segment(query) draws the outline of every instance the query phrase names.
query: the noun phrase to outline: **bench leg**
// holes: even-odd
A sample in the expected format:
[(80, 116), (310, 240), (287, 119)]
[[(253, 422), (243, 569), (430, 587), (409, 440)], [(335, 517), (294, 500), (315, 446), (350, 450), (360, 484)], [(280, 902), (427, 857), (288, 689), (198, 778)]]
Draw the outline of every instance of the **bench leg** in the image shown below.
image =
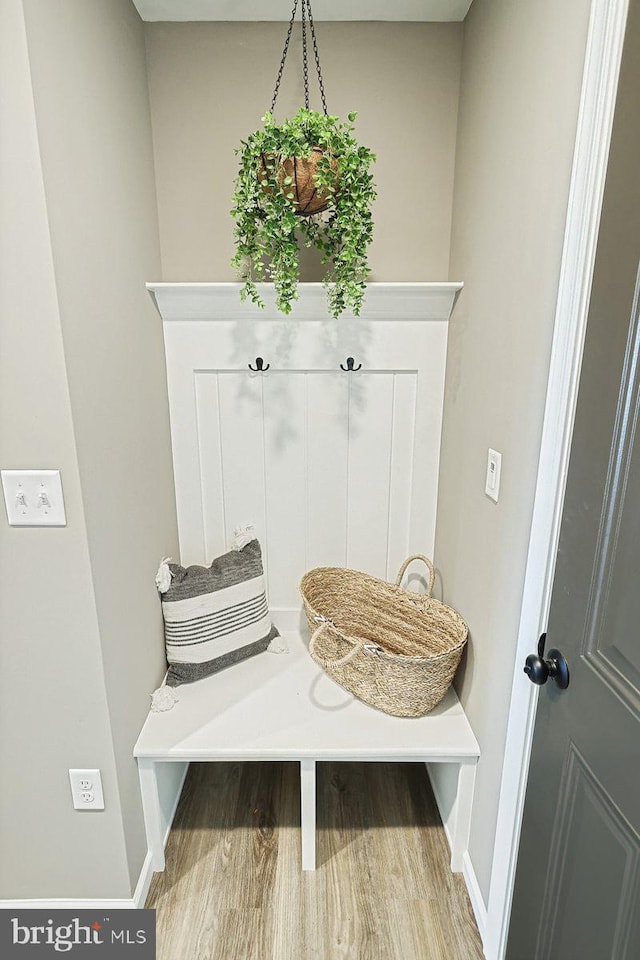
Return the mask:
[(477, 761), (473, 761), (459, 764), (458, 783), (451, 853), (451, 871), (456, 872), (461, 872), (463, 868), (463, 857), (468, 848), (470, 829), (470, 824), (476, 773)]
[(148, 848), (151, 854), (154, 872), (162, 872), (165, 868), (164, 841), (162, 834), (160, 805), (156, 772), (156, 765), (154, 761), (146, 758), (138, 758), (138, 765), (143, 811)]
[(300, 763), (301, 789), (301, 827), (302, 849), (302, 871), (315, 871), (316, 864), (316, 761), (304, 759)]

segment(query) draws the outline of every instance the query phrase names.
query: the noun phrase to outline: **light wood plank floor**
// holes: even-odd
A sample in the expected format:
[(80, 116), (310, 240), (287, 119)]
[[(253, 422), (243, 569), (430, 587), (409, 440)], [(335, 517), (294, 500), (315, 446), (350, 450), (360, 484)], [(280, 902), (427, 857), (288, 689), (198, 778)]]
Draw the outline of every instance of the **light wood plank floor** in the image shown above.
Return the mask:
[(383, 960), (483, 960), (481, 944), (462, 876), (450, 874), (448, 846), (423, 764), (318, 763), (318, 870), (304, 874), (300, 869), (299, 776), (297, 763), (204, 763), (191, 765), (168, 844), (166, 872), (154, 875), (146, 906), (157, 908), (158, 960)]

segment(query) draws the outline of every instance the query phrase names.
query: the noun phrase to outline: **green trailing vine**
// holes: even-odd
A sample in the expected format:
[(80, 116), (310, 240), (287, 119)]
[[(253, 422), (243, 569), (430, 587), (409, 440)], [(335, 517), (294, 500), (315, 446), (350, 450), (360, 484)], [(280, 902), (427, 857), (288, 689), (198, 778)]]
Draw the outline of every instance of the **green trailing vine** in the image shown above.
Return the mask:
[[(232, 261), (243, 281), (241, 297), (264, 307), (257, 283), (273, 280), (278, 309), (288, 315), (297, 296), (299, 269), (298, 232), (307, 247), (314, 246), (320, 251), (322, 262), (329, 266), (324, 280), (331, 316), (338, 317), (347, 309), (359, 316), (368, 277), (367, 248), (372, 238), (373, 222), (370, 208), (377, 192), (369, 169), (376, 156), (368, 149), (358, 144), (353, 134), (356, 114), (350, 113), (347, 122), (302, 107), (294, 117), (276, 125), (271, 112), (264, 114), (264, 127), (249, 136), (236, 151), (241, 160), (234, 188), (232, 214), (235, 220), (236, 253)], [(306, 158), (319, 148), (322, 152), (315, 175), (316, 189), (326, 195), (328, 202), (326, 211), (306, 217), (297, 212), (295, 186), (284, 165), (291, 158)]]

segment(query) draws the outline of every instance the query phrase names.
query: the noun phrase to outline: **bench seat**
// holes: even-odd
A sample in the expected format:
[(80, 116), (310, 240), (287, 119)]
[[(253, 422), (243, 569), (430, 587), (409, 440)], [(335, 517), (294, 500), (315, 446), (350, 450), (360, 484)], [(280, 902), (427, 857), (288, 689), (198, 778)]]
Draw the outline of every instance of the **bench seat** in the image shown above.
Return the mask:
[(427, 717), (406, 719), (391, 717), (360, 702), (328, 678), (308, 655), (308, 637), (303, 630), (282, 631), (290, 651), (287, 655), (261, 654), (196, 683), (177, 687), (178, 704), (165, 713), (149, 713), (134, 750), (139, 769), (147, 838), (155, 870), (164, 870), (164, 839), (162, 835), (157, 776), (157, 764), (190, 761), (219, 761), (284, 760), (300, 762), (301, 779), (302, 869), (315, 870), (315, 763), (322, 760), (401, 761), (457, 764), (458, 771), (454, 821), (450, 826), (453, 870), (459, 871), (467, 845), (475, 772), (480, 749), (453, 687)]

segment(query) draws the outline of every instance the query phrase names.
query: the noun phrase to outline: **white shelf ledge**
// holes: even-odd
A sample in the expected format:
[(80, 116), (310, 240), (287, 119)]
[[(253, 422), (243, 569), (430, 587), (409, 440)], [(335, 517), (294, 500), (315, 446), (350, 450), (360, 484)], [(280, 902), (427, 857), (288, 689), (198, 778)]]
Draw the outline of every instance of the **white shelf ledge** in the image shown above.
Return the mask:
[[(249, 301), (240, 301), (241, 283), (175, 282), (151, 282), (146, 285), (163, 320), (168, 321), (200, 320), (213, 321), (244, 319), (265, 321), (327, 321), (332, 319), (327, 311), (325, 291), (321, 283), (300, 283), (299, 298), (295, 303), (291, 314), (287, 318), (276, 309), (273, 284), (260, 284), (259, 288), (265, 302), (264, 311)], [(381, 282), (368, 284), (360, 319), (367, 321), (448, 321), (457, 297), (463, 286), (461, 282), (428, 283)], [(345, 314), (338, 322), (353, 320), (353, 315)]]
[[(276, 21), (287, 22), (291, 15), (291, 0), (272, 0), (267, 4), (262, 0), (246, 0), (242, 3), (234, 3), (228, 0), (139, 0), (133, 1), (142, 19), (148, 21)], [(391, 4), (386, 0), (373, 0), (345, 3), (340, 0), (323, 0), (313, 9), (316, 21), (422, 21), (447, 22), (464, 20), (472, 0), (396, 0)]]

